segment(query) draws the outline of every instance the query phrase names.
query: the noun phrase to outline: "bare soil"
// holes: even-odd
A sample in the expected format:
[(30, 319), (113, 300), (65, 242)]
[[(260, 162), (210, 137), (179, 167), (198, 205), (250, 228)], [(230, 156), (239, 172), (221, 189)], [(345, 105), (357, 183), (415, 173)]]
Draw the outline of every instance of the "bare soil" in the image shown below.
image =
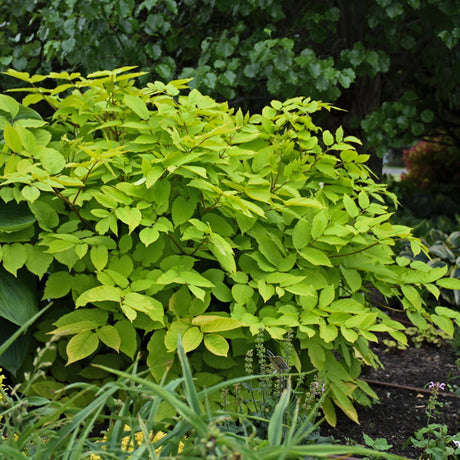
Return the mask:
[[(429, 382), (442, 382), (447, 384), (460, 386), (460, 371), (456, 364), (457, 357), (453, 349), (445, 342), (439, 347), (431, 344), (425, 344), (420, 348), (410, 347), (403, 351), (391, 349), (382, 344), (374, 346), (374, 351), (379, 357), (385, 368), (377, 370), (371, 368), (364, 371), (362, 377), (367, 380), (379, 397), (379, 402), (369, 407), (359, 407), (358, 411), (360, 424), (355, 423), (342, 414), (338, 414), (338, 422), (335, 428), (323, 426), (322, 434), (326, 436), (332, 435), (334, 439), (343, 443), (356, 443), (364, 445), (363, 432), (374, 439), (385, 438), (392, 447), (389, 452), (412, 459), (418, 459), (422, 451), (411, 446), (403, 448), (404, 443), (419, 429), (427, 425), (426, 407), (430, 394), (421, 390), (428, 390)], [(450, 436), (460, 432), (460, 396), (452, 397), (440, 395), (438, 401), (444, 405), (438, 409), (440, 413), (430, 423), (439, 423), (447, 425)], [(419, 391), (405, 387), (419, 388)]]

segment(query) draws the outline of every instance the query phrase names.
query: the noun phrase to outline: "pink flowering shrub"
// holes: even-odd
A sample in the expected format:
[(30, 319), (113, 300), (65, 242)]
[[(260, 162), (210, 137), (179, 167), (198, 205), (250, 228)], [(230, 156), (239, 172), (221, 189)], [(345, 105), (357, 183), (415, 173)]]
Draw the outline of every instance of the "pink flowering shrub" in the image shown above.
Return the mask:
[(401, 180), (412, 182), (418, 188), (429, 191), (437, 191), (451, 192), (460, 190), (460, 150), (451, 144), (447, 138), (439, 136), (428, 141), (421, 141), (410, 148), (403, 150), (403, 160), (408, 172), (403, 174)]

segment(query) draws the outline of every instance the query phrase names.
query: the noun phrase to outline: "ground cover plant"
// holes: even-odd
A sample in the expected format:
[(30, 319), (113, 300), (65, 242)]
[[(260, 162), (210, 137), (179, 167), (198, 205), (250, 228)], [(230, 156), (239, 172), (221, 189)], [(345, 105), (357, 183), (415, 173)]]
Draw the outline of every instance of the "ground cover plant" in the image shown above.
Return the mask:
[[(0, 397), (2, 432), (0, 454), (10, 459), (62, 458), (66, 460), (86, 458), (93, 460), (112, 458), (136, 458), (239, 459), (287, 459), (324, 458), (349, 454), (374, 455), (375, 451), (358, 446), (337, 446), (311, 435), (316, 428), (321, 399), (313, 396), (308, 414), (300, 414), (299, 403), (293, 396), (289, 378), (278, 399), (274, 403), (269, 417), (250, 417), (241, 413), (211, 409), (207, 401), (211, 394), (220, 392), (230, 386), (252, 381), (257, 378), (267, 379), (268, 375), (249, 376), (223, 382), (200, 392), (196, 387), (189, 363), (179, 339), (178, 350), (182, 376), (167, 383), (163, 380), (157, 384), (137, 373), (137, 362), (127, 372), (105, 369), (116, 374), (116, 379), (101, 386), (80, 383), (70, 385), (75, 394), (72, 398), (51, 400), (41, 397), (18, 397), (15, 389), (6, 389), (0, 384)], [(48, 344), (38, 354), (34, 373), (26, 384), (30, 384), (49, 363), (42, 362), (47, 350), (56, 344)], [(166, 419), (156, 417), (163, 403), (176, 407), (177, 416)], [(92, 395), (91, 402), (82, 409), (75, 401), (86, 394)], [(266, 425), (266, 437), (258, 436), (253, 421)], [(386, 453), (379, 458), (398, 459), (404, 458)], [(241, 434), (234, 432), (238, 420)]]
[[(40, 308), (35, 296), (54, 301), (29, 340), (46, 343), (52, 335), (59, 345), (47, 357), (53, 364), (50, 374), (30, 387), (32, 393), (45, 397), (68, 383), (83, 379), (98, 384), (112, 377), (106, 368), (123, 369), (140, 353), (153, 378), (159, 382), (168, 368), (169, 378), (177, 378), (181, 369), (175, 355), (180, 334), (199, 388), (242, 375), (245, 357), (260, 332), (275, 355), (283, 354), (285, 336), (292, 328), (294, 336), (289, 365), (298, 372), (315, 369), (329, 389), (321, 407), (329, 424), (335, 424), (337, 405), (353, 420), (359, 419), (353, 401), (376, 397), (369, 385), (359, 378), (362, 366), (380, 364), (369, 345), (379, 332), (386, 332), (395, 340), (405, 343), (404, 327), (371, 302), (373, 289), (400, 301), (410, 321), (422, 329), (433, 322), (451, 336), (460, 314), (442, 306), (426, 312), (420, 292), (426, 288), (437, 298), (441, 288), (458, 288), (458, 280), (443, 278), (447, 269), (396, 255), (394, 243), (406, 238), (415, 255), (426, 250), (418, 238), (413, 237), (408, 226), (392, 225), (385, 201), (396, 197), (374, 180), (365, 164), (368, 158), (354, 149), (361, 142), (339, 128), (333, 133), (314, 124), (316, 112), (333, 110), (332, 105), (301, 97), (272, 103), (254, 116), (230, 108), (195, 90), (181, 93), (187, 81), (155, 82), (137, 89), (133, 68), (98, 71), (86, 77), (65, 72), (31, 76), (11, 69), (7, 74), (28, 83), (21, 104), (7, 94), (0, 95), (2, 145), (0, 173), (2, 281), (5, 286), (1, 314), (8, 322), (11, 334)], [(5, 368), (14, 373), (30, 367), (30, 351), (12, 346)], [(42, 103), (51, 107), (52, 115), (44, 120), (39, 113)], [(36, 283), (23, 283), (28, 276)]]

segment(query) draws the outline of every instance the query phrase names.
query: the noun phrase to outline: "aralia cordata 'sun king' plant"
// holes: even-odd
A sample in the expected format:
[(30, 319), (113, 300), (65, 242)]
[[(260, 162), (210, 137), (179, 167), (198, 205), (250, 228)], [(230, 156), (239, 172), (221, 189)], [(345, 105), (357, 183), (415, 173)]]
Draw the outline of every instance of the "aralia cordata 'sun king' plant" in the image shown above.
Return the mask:
[[(329, 422), (335, 424), (335, 405), (357, 421), (353, 400), (376, 394), (359, 378), (362, 365), (379, 365), (368, 344), (377, 340), (376, 332), (387, 332), (397, 341), (405, 342), (404, 326), (369, 301), (369, 289), (376, 288), (385, 296), (398, 298), (412, 323), (423, 329), (431, 321), (452, 335), (460, 314), (439, 306), (431, 315), (424, 308), (420, 289), (427, 289), (438, 297), (440, 287), (459, 288), (455, 280), (442, 278), (446, 270), (394, 255), (394, 246), (400, 239), (408, 239), (415, 254), (426, 249), (407, 227), (391, 224), (385, 202), (396, 198), (381, 184), (375, 182), (365, 164), (368, 157), (354, 150), (359, 140), (344, 133), (341, 127), (334, 134), (315, 125), (313, 117), (317, 111), (334, 109), (331, 105), (303, 97), (273, 102), (258, 114), (244, 114), (195, 91), (183, 92), (187, 81), (154, 82), (138, 89), (133, 82), (140, 74), (127, 67), (97, 72), (86, 77), (65, 72), (31, 76), (10, 69), (9, 75), (29, 83), (21, 104), (8, 95), (0, 95), (2, 130), (0, 208), (9, 209), (10, 226), (1, 228), (3, 276), (31, 273), (40, 281), (41, 297), (56, 301), (52, 310), (39, 325), (34, 337), (44, 341), (53, 335), (60, 337), (52, 386), (81, 375), (93, 380), (107, 377), (88, 363), (105, 362), (120, 368), (141, 350), (154, 378), (158, 381), (168, 367), (172, 376), (179, 374), (179, 365), (174, 359), (179, 333), (199, 386), (209, 386), (224, 377), (230, 378), (244, 373), (244, 357), (261, 328), (278, 353), (287, 330), (294, 329), (296, 349), (289, 364), (298, 371), (316, 368), (330, 390), (322, 408)], [(44, 101), (54, 110), (47, 120), (31, 107)]]

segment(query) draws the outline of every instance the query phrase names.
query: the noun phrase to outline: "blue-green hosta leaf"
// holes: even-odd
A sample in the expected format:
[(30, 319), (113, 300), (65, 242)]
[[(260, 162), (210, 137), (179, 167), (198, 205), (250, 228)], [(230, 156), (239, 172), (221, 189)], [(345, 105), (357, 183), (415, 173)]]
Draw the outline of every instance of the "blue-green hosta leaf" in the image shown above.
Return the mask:
[(24, 203), (18, 204), (14, 202), (5, 203), (0, 201), (0, 232), (6, 232), (8, 233), (23, 230), (31, 226), (35, 223), (36, 219), (29, 209)]
[(38, 305), (35, 291), (33, 283), (29, 280), (29, 282), (22, 278), (16, 278), (2, 269), (0, 269), (0, 316), (17, 325), (21, 325), (28, 321), (32, 316), (38, 312)]
[[(26, 334), (22, 335), (20, 340), (15, 340), (0, 356), (0, 366), (10, 372), (11, 372), (14, 376), (23, 364), (29, 352), (30, 340), (30, 334), (27, 330)], [(16, 333), (19, 327), (14, 325), (10, 321), (3, 320), (0, 330), (0, 343), (2, 344), (8, 340), (14, 333)]]

